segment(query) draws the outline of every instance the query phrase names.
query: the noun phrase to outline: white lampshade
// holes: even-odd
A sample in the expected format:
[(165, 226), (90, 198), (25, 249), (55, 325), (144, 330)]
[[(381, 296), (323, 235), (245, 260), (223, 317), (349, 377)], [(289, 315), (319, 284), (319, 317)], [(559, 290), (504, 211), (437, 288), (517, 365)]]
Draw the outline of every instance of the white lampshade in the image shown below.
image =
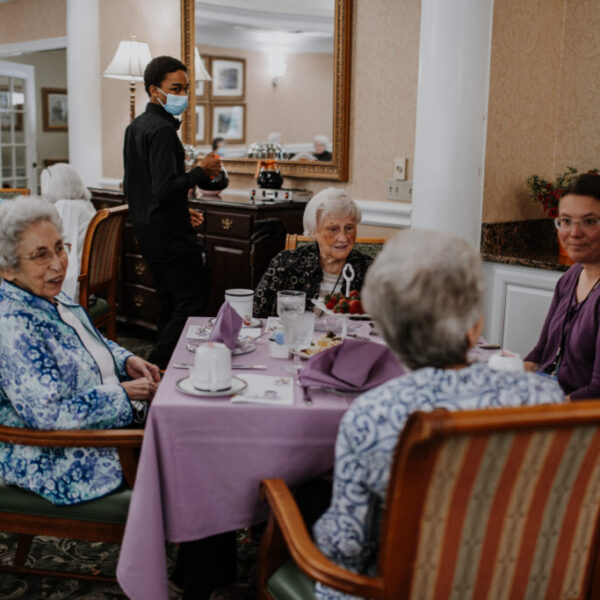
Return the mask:
[(149, 47), (147, 43), (135, 41), (121, 41), (115, 54), (111, 62), (104, 73), (105, 77), (131, 81), (143, 81), (143, 77), (144, 71), (147, 65), (152, 59)]
[(195, 47), (195, 61), (194, 59), (195, 67), (195, 81), (211, 81), (212, 79), (210, 75), (206, 69), (203, 62), (201, 58), (197, 47)]

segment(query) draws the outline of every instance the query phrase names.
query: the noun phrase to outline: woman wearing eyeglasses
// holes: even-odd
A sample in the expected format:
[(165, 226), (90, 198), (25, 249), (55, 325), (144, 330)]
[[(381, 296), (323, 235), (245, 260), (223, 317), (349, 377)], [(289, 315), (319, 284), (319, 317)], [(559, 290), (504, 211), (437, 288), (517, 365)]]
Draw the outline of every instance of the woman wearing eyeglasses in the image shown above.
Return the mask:
[[(142, 418), (145, 401), (152, 399), (159, 377), (158, 368), (103, 337), (95, 328), (84, 309), (61, 291), (68, 263), (68, 249), (62, 238), (62, 223), (55, 208), (47, 201), (26, 196), (0, 204), (0, 334), (0, 425), (40, 429), (105, 429), (122, 427)], [(0, 443), (0, 478), (5, 482), (30, 490), (59, 505), (76, 504), (103, 496), (117, 489), (122, 483), (121, 466), (115, 449), (79, 448), (36, 448)]]
[(553, 299), (537, 344), (525, 359), (525, 365), (528, 370), (540, 371), (557, 378), (562, 388), (571, 400), (600, 397), (600, 189), (600, 175), (588, 173), (579, 176), (570, 183), (559, 202), (559, 215), (555, 220), (559, 237), (568, 254), (575, 263), (557, 283)]

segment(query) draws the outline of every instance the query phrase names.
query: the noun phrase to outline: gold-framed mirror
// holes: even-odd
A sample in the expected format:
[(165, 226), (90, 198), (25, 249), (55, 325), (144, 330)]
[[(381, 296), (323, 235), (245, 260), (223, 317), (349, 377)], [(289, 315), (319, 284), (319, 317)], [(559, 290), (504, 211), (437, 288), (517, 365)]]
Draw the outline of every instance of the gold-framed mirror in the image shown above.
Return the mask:
[[(307, 154), (303, 152), (293, 155), (289, 154), (291, 159), (277, 162), (283, 176), (343, 181), (348, 181), (350, 102), (350, 77), (352, 17), (352, 0), (331, 0), (333, 24), (333, 43), (331, 111), (331, 138), (329, 144), (331, 152), (331, 160), (295, 160), (294, 158)], [(181, 0), (181, 43), (182, 59), (191, 73), (195, 73), (196, 19), (196, 5), (199, 0)], [(256, 158), (242, 158), (237, 156), (233, 158), (222, 158), (227, 169), (230, 173), (254, 174), (257, 162)], [(182, 123), (182, 138), (185, 144), (196, 145), (197, 137), (196, 116), (200, 112), (187, 110)], [(196, 107), (196, 86), (190, 85), (189, 105)], [(246, 147), (255, 142), (268, 141), (257, 139), (244, 139)], [(213, 138), (208, 132), (207, 139)], [(247, 129), (244, 121), (243, 130)], [(317, 130), (310, 133), (321, 133)]]

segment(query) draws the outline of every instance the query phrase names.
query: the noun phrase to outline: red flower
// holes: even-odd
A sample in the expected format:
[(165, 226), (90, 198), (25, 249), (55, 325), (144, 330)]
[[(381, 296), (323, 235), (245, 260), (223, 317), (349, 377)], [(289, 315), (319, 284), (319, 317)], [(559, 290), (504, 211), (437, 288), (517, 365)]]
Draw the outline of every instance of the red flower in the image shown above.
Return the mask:
[(547, 212), (547, 213), (551, 218), (555, 218), (558, 217), (558, 208), (556, 207), (551, 207)]

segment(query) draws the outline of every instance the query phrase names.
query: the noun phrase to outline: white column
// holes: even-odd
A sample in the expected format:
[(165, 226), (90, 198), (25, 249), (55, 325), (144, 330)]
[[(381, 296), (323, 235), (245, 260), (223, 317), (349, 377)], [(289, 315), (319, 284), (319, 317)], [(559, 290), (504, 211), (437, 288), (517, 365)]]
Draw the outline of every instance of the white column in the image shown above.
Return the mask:
[(67, 0), (67, 75), (69, 110), (69, 161), (78, 172), (87, 186), (98, 186), (102, 175), (101, 98), (99, 47), (99, 7), (98, 0)]
[(493, 0), (422, 0), (419, 70), (414, 168), (412, 222), (413, 227), (446, 230), (460, 235), (478, 247), (480, 238), (489, 83), (493, 8)]

